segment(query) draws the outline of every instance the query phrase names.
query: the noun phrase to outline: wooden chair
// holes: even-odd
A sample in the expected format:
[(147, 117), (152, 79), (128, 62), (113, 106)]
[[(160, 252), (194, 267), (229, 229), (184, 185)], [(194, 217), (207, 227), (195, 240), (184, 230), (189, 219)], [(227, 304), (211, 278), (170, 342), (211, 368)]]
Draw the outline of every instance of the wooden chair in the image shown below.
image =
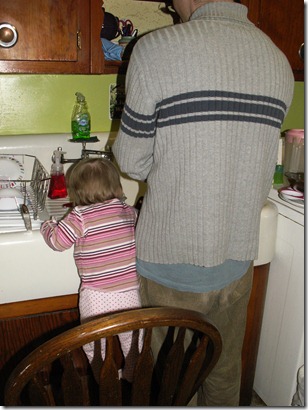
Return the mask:
[[(201, 313), (183, 309), (168, 307), (159, 307), (155, 308), (143, 308), (107, 315), (70, 329), (46, 342), (36, 349), (20, 362), (8, 379), (5, 389), (5, 406), (63, 405), (68, 406), (123, 406), (127, 405), (138, 406), (180, 406), (187, 405), (200, 386), (218, 361), (221, 352), (222, 344), (219, 332)], [(121, 366), (116, 350), (119, 345), (116, 334), (132, 330), (137, 331), (143, 329), (143, 347), (137, 359), (132, 384), (118, 378), (118, 370)], [(101, 369), (99, 386), (95, 381), (86, 357), (81, 346), (92, 341), (99, 340), (106, 337), (106, 356)], [(155, 361), (151, 348), (152, 335), (158, 327), (165, 329), (166, 336)]]

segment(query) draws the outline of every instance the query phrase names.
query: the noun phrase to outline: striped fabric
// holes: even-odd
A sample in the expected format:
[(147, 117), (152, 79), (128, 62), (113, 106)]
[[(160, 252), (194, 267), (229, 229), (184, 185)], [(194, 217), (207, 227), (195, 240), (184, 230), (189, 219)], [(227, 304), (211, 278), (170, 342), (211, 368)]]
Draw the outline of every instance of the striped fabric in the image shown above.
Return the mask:
[(113, 152), (122, 172), (137, 180), (147, 181), (147, 188), (136, 230), (137, 259), (157, 264), (186, 264), (208, 267), (218, 266), (227, 260), (246, 261), (257, 259), (260, 214), (269, 192), (277, 159), (280, 131), (293, 97), (294, 77), (288, 60), (267, 35), (247, 19), (247, 7), (236, 2), (207, 2), (195, 11), (188, 22), (159, 29), (147, 34), (138, 40), (131, 55), (126, 76), (126, 98), (119, 132), (113, 146)]
[(75, 207), (67, 216), (58, 223), (47, 221), (42, 224), (41, 231), (45, 241), (51, 248), (57, 251), (63, 251), (74, 245), (74, 258), (83, 287), (96, 288), (107, 292), (132, 290), (138, 288), (138, 283), (135, 264), (135, 241), (134, 232), (136, 220), (136, 209), (116, 199), (102, 203), (86, 206)]
[(177, 95), (164, 99), (156, 105), (155, 114), (148, 115), (144, 115), (132, 110), (126, 103), (125, 105), (121, 125), (121, 130), (131, 137), (149, 138), (153, 138), (156, 132), (156, 128), (160, 128), (189, 123), (215, 121), (225, 121), (248, 122), (264, 124), (280, 129), (282, 121), (286, 112), (286, 104), (282, 101), (267, 96), (219, 91), (195, 91)]

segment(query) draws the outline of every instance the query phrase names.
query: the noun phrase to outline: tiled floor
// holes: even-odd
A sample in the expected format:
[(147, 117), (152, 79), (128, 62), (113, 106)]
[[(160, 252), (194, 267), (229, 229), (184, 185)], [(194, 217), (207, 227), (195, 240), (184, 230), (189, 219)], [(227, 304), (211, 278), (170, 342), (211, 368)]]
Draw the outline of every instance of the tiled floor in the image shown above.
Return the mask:
[(253, 407), (266, 407), (266, 405), (262, 400), (257, 394), (254, 390), (253, 393), (252, 400), (250, 406)]

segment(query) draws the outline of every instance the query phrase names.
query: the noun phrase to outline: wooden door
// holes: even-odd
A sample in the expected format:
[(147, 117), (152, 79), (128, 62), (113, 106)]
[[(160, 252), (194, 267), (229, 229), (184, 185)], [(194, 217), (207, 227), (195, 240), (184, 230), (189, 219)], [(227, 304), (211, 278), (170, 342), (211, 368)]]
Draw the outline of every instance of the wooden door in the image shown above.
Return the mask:
[(78, 73), (89, 72), (90, 60), (90, 0), (9, 0), (0, 0), (0, 24), (5, 22), (14, 26), (18, 34), (18, 38), (16, 44), (10, 47), (0, 46), (0, 72), (48, 73)]
[(248, 7), (248, 15), (249, 19), (271, 38), (278, 48), (282, 50), (287, 57), (293, 70), (296, 81), (304, 81), (304, 59), (300, 56), (299, 52), (304, 42), (304, 4), (303, 0), (241, 0), (241, 3)]
[(260, 29), (270, 36), (273, 41), (286, 55), (294, 71), (295, 75), (304, 70), (304, 61), (300, 58), (299, 53), (300, 48), (304, 41), (304, 4), (303, 0), (261, 0), (260, 17), (259, 16), (260, 26), (259, 24)]

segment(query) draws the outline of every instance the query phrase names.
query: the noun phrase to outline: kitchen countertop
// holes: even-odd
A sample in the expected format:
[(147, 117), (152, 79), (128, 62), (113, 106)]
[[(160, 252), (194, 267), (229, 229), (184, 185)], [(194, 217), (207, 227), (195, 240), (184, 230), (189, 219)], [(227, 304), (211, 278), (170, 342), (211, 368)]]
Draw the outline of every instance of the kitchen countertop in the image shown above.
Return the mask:
[(280, 198), (276, 189), (271, 189), (268, 197), (270, 201), (271, 201), (277, 206), (279, 213), (288, 218), (293, 220), (301, 225), (304, 225), (304, 220), (305, 208), (301, 206), (295, 205)]

